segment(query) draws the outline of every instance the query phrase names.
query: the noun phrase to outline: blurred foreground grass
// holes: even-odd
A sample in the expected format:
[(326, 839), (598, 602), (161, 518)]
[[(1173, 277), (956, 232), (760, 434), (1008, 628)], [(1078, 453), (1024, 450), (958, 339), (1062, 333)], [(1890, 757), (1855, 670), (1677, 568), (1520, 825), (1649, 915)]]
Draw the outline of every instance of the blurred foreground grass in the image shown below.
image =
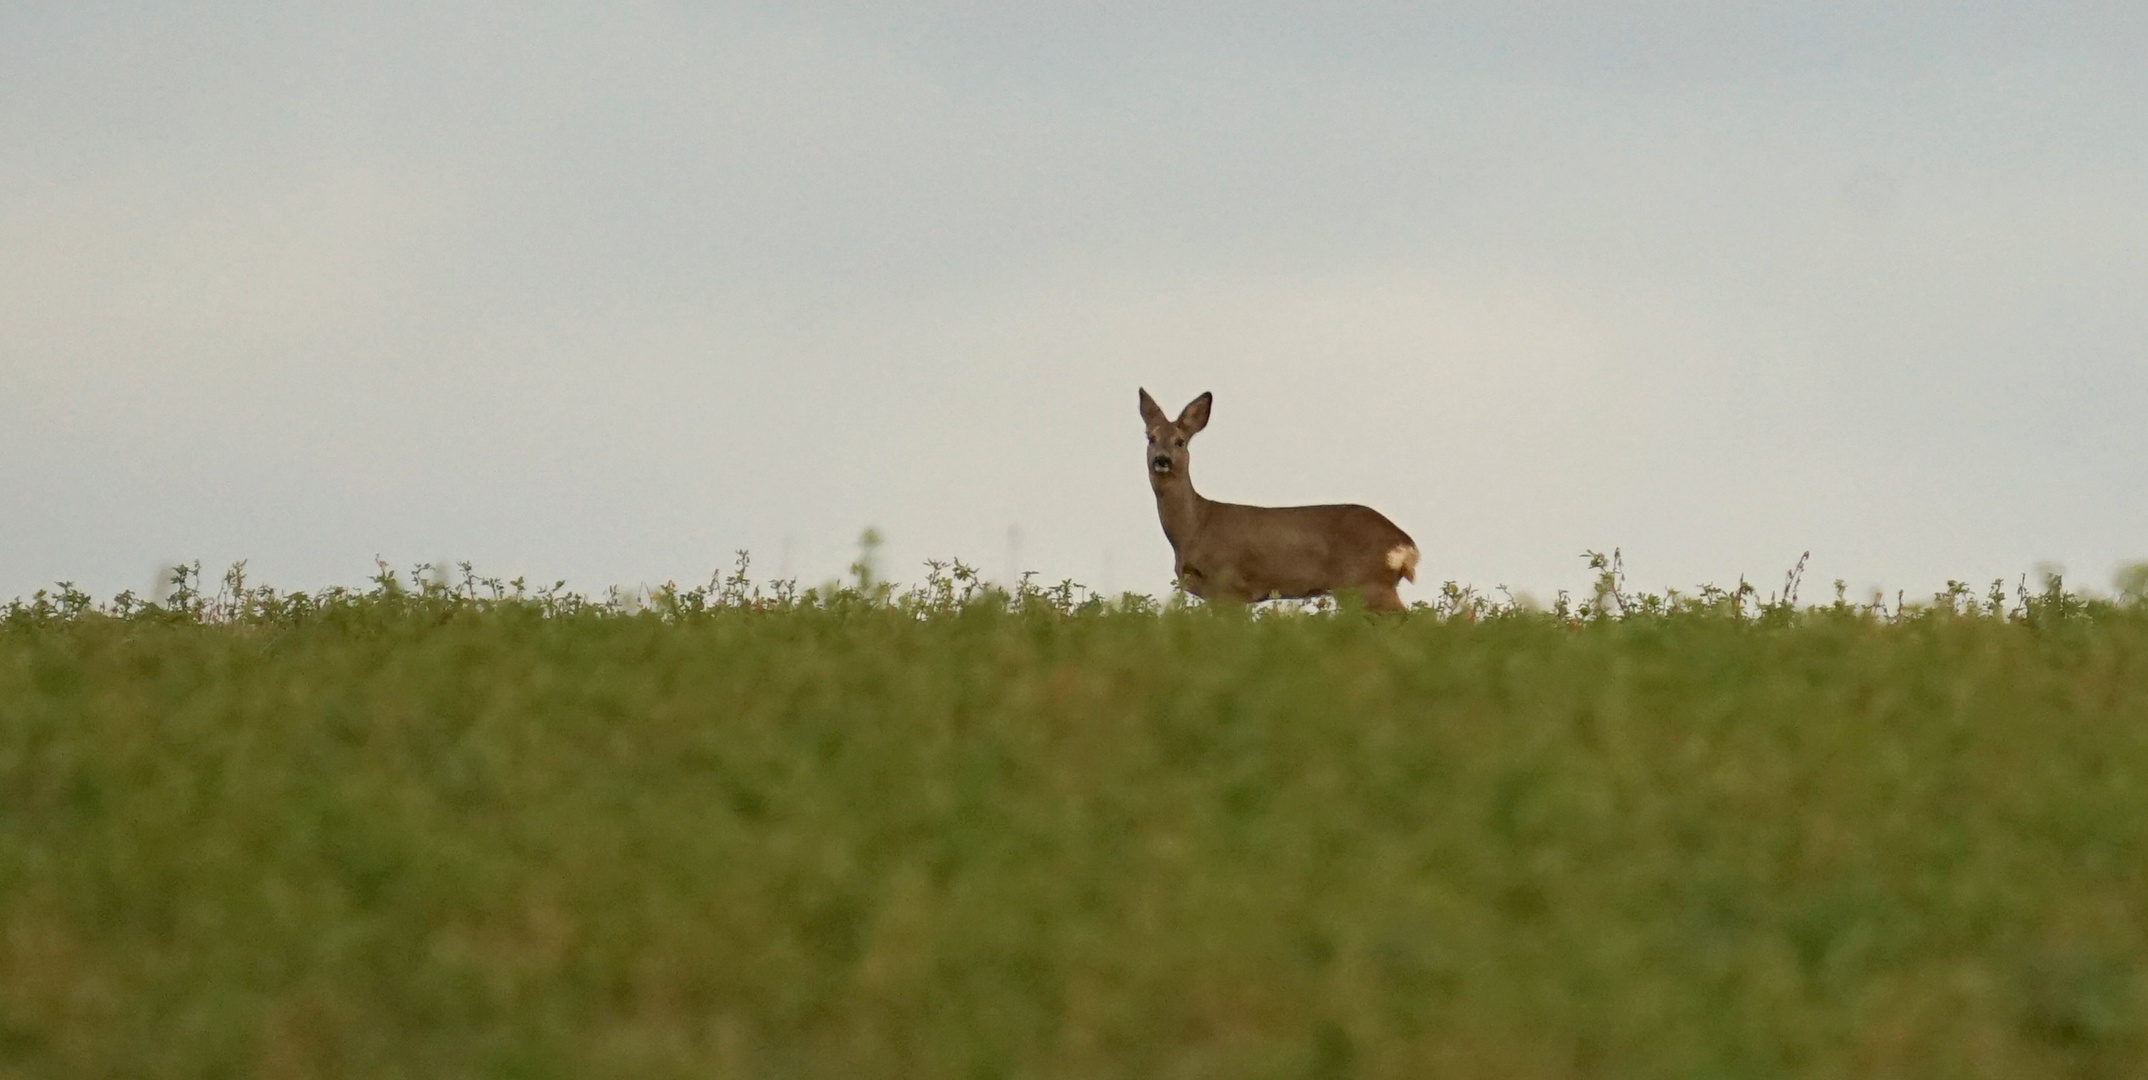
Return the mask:
[(2148, 610), (2047, 594), (1886, 610), (1607, 598), (1546, 614), (1467, 603), (1401, 617), (1182, 610), (955, 587), (940, 574), (936, 592), (754, 595), (722, 587), (621, 605), (423, 585), (297, 599), (251, 590), (100, 609), (65, 592), (0, 617), (0, 1077), (2140, 1077), (2148, 1043)]

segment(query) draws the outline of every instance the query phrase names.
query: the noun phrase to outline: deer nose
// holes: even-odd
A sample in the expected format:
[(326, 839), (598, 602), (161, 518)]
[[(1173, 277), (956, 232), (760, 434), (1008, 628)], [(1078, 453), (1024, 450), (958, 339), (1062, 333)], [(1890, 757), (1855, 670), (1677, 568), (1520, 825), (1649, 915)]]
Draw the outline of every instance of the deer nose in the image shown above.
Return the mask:
[(1152, 470), (1159, 472), (1166, 472), (1170, 471), (1170, 459), (1168, 456), (1160, 455), (1152, 458)]

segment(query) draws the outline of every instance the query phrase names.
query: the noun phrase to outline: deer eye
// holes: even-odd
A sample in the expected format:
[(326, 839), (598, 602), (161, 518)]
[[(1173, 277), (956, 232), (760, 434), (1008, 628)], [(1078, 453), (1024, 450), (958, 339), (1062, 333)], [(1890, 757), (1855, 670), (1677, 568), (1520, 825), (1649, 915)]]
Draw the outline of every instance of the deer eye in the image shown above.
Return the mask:
[(1183, 448), (1186, 444), (1186, 439), (1182, 437), (1176, 440), (1176, 445)]

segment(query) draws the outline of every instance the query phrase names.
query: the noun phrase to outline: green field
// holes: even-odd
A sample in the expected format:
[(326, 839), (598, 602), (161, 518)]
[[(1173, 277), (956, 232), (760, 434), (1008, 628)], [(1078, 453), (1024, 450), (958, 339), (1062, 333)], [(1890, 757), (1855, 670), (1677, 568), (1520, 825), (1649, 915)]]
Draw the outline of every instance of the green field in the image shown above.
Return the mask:
[(69, 589), (0, 608), (0, 1077), (1263, 1078), (1366, 1077), (2139, 1077), (2148, 1064), (2148, 606), (2045, 591), (1952, 592), (1920, 606), (1792, 605), (1734, 591), (1636, 598), (1610, 573), (1592, 596), (1535, 612), (1453, 591), (1409, 615), (1196, 608), (1051, 590), (1008, 595), (937, 570), (927, 588), (756, 591), (742, 579), (603, 602), (470, 579), (305, 596), (189, 583), (161, 604), (95, 604)]

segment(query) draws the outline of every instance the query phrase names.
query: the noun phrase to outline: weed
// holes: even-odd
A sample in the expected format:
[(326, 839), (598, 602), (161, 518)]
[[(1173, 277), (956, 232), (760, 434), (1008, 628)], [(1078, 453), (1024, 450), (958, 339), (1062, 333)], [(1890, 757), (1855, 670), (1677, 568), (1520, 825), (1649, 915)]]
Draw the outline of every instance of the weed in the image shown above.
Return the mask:
[(1542, 608), (1451, 582), (1401, 617), (1318, 601), (1228, 609), (1024, 578), (1000, 587), (960, 560), (932, 561), (912, 587), (881, 577), (870, 533), (846, 582), (755, 581), (747, 554), (703, 583), (585, 594), (455, 567), (379, 568), (367, 587), (282, 593), (234, 566), (211, 585), (198, 564), (174, 568), (161, 595), (96, 601), (68, 583), (0, 607), (0, 1076), (575, 1076), (2128, 1076), (2138, 1070), (2148, 949), (2148, 600), (2070, 593), (2061, 580), (1948, 586), (1929, 601), (1799, 603), (1803, 557), (1765, 598), (1749, 586), (1644, 592), (1629, 584), (1620, 552), (1587, 554), (1594, 586)]

